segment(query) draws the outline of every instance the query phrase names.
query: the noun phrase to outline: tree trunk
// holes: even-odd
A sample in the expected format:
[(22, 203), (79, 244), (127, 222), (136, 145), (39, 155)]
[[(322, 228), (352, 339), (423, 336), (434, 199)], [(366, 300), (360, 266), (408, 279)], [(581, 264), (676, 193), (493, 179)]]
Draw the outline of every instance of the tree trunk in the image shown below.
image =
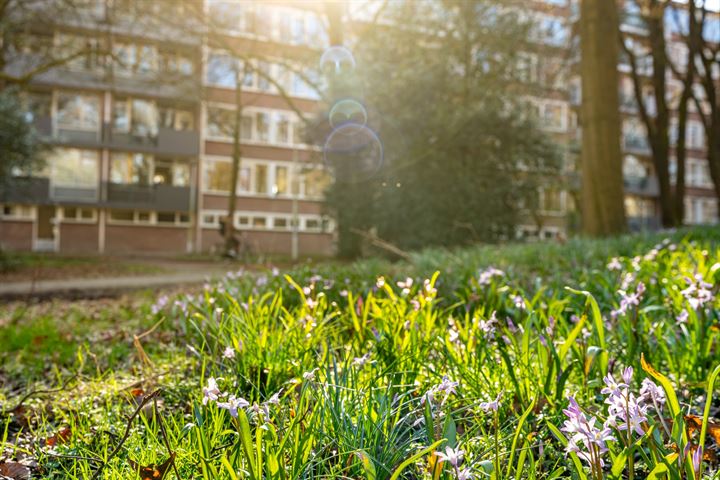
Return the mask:
[(669, 155), (670, 151), (668, 134), (669, 128), (669, 111), (667, 103), (666, 84), (667, 63), (666, 58), (666, 45), (664, 33), (664, 4), (654, 2), (651, 6), (650, 16), (647, 20), (651, 53), (653, 64), (652, 81), (656, 114), (654, 120), (646, 117), (646, 123), (654, 123), (652, 131), (649, 131), (654, 163), (659, 184), (660, 196), (661, 218), (662, 225), (667, 228), (674, 227), (676, 223), (675, 216), (675, 207), (672, 196), (669, 172)]
[(243, 63), (243, 71), (236, 67), (235, 109), (235, 114), (233, 126), (233, 143), (230, 192), (228, 210), (228, 218), (226, 219), (225, 236), (225, 255), (235, 257), (239, 254), (238, 249), (239, 245), (235, 233), (235, 228), (234, 221), (236, 209), (237, 193), (237, 186), (241, 161), (241, 140), (242, 118), (242, 86), (245, 74), (244, 67), (245, 63)]
[(620, 144), (619, 82), (617, 69), (618, 59), (618, 46), (616, 41), (607, 41), (618, 37), (619, 19), (616, 2), (607, 0), (582, 0), (581, 5), (580, 32), (582, 57), (581, 62), (582, 90), (583, 94), (581, 115), (583, 128), (582, 143), (582, 179), (583, 193), (582, 198), (583, 232), (595, 236), (611, 235), (623, 232), (626, 228), (622, 172), (622, 158)]

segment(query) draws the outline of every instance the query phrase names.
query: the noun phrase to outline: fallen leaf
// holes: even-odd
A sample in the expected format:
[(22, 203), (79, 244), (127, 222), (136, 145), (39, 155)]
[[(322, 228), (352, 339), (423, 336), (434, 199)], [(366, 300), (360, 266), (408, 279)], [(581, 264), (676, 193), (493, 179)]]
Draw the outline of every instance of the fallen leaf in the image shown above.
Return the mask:
[(128, 461), (134, 471), (137, 472), (142, 480), (162, 480), (174, 460), (175, 453), (171, 453), (171, 455), (160, 465), (153, 464), (148, 466), (142, 466), (130, 459)]
[(69, 427), (65, 427), (60, 429), (57, 433), (50, 437), (45, 440), (45, 445), (50, 447), (66, 443), (70, 439), (72, 432)]
[(30, 469), (26, 466), (20, 463), (14, 462), (7, 462), (3, 463), (0, 463), (0, 475), (7, 477), (14, 480), (25, 480), (29, 479), (31, 474)]

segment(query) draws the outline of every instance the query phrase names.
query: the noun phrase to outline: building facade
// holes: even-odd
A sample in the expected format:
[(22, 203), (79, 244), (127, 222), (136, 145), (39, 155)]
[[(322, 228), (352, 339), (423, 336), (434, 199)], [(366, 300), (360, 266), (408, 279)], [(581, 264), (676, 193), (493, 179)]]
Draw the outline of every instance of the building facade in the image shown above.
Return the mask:
[[(322, 193), (329, 179), (316, 148), (304, 142), (298, 115), (313, 115), (320, 95), (287, 67), (295, 49), (319, 58), (323, 45), (319, 15), (306, 6), (206, 0), (168, 1), (146, 11), (150, 2), (94, 0), (80, 3), (71, 18), (59, 18), (51, 32), (37, 32), (44, 42), (53, 44), (55, 56), (78, 56), (33, 78), (21, 95), (40, 134), (52, 145), (43, 171), (13, 178), (0, 199), (0, 245), (8, 249), (84, 253), (185, 253), (221, 250), (220, 222), (228, 215), (233, 139), (228, 131), (239, 102), (242, 113), (241, 155), (234, 223), (244, 248), (254, 253), (329, 255), (333, 252), (333, 222), (322, 209)], [(255, 61), (239, 79), (236, 74), (239, 55), (267, 57), (282, 52), (278, 61)], [(173, 16), (196, 19), (174, 23)]]
[[(56, 54), (72, 56), (72, 60), (35, 76), (22, 96), (38, 130), (52, 145), (44, 171), (14, 178), (0, 199), (0, 246), (11, 249), (81, 253), (168, 253), (212, 252), (222, 249), (221, 222), (228, 215), (235, 130), (238, 121), (240, 165), (233, 223), (243, 244), (256, 253), (331, 255), (334, 249), (333, 219), (324, 211), (322, 194), (331, 178), (322, 163), (322, 152), (303, 134), (303, 121), (320, 110), (319, 76), (311, 69), (329, 43), (321, 3), (297, 1), (186, 0), (151, 3), (126, 0), (86, 0), (69, 18), (58, 18), (53, 28), (34, 32), (40, 42), (51, 46)], [(517, 235), (526, 238), (552, 238), (577, 227), (579, 126), (580, 83), (573, 70), (571, 26), (577, 17), (577, 2), (570, 0), (534, 0), (529, 11), (539, 26), (527, 52), (519, 55), (518, 72), (521, 81), (534, 85), (527, 102), (540, 124), (563, 149), (565, 176), (541, 189), (537, 207), (526, 215)], [(640, 121), (626, 62), (620, 62), (626, 209), (631, 230), (659, 228), (658, 188), (644, 127)], [(718, 214), (705, 152), (705, 135), (697, 113), (691, 112), (687, 128), (686, 224), (716, 223)], [(678, 36), (669, 36), (668, 49), (680, 63), (684, 48)], [(346, 20), (362, 22), (363, 8), (350, 1)], [(644, 34), (628, 15), (622, 29)], [(194, 24), (172, 19), (194, 19)]]

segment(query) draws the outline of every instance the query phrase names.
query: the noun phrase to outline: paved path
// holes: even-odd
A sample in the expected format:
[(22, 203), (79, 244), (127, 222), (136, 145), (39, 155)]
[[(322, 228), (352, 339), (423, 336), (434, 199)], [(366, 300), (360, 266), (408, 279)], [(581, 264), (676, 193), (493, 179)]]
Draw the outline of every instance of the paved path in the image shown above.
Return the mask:
[(155, 275), (139, 276), (124, 276), (101, 278), (82, 278), (39, 281), (34, 282), (28, 281), (0, 283), (0, 298), (44, 297), (68, 295), (72, 297), (85, 296), (91, 297), (100, 296), (115, 291), (174, 286), (202, 283), (209, 279), (218, 278), (228, 270), (227, 266), (222, 269), (218, 267), (209, 269), (187, 268), (187, 270)]

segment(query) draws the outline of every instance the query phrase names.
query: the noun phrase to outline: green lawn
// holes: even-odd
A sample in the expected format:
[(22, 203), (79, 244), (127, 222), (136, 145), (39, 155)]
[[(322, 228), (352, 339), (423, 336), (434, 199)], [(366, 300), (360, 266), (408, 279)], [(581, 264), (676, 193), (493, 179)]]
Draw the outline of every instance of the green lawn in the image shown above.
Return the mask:
[(117, 301), (53, 304), (1, 314), (0, 323), (0, 431), (6, 447), (0, 457), (0, 474), (24, 461), (35, 479), (142, 478), (133, 469), (162, 463), (173, 454), (175, 462), (152, 478), (253, 479), (339, 478), (366, 479), (489, 479), (712, 478), (717, 467), (715, 440), (720, 440), (720, 426), (706, 420), (720, 404), (712, 395), (720, 329), (716, 276), (720, 266), (720, 229), (707, 228), (668, 234), (555, 244), (488, 246), (459, 250), (429, 250), (413, 255), (412, 262), (363, 261), (347, 265), (303, 266), (288, 272), (230, 276), (193, 294), (157, 298), (151, 292)]

